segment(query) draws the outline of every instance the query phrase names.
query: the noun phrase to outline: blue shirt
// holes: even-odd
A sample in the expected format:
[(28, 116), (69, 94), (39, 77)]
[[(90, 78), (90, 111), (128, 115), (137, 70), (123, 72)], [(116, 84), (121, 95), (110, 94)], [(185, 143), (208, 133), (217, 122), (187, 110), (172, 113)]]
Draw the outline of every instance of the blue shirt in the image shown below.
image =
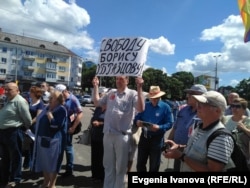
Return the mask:
[(193, 111), (192, 107), (188, 105), (186, 106), (180, 110), (177, 116), (177, 118), (173, 126), (173, 127), (175, 131), (174, 135), (174, 139), (173, 140), (178, 144), (187, 144), (188, 139), (189, 131), (190, 126), (195, 122), (193, 121), (196, 116), (196, 111)]
[(170, 106), (161, 100), (159, 100), (158, 104), (155, 106), (153, 106), (151, 102), (146, 102), (145, 105), (145, 110), (142, 112), (137, 114), (134, 121), (136, 122), (138, 120), (149, 122), (155, 124), (156, 124), (159, 126), (159, 130), (155, 132), (153, 131), (148, 130), (147, 133), (148, 136), (162, 135), (166, 134), (164, 133), (171, 128), (173, 123), (173, 117), (172, 115)]
[[(65, 106), (67, 110), (68, 115), (68, 119), (69, 118), (71, 117), (69, 116), (75, 115), (76, 118), (77, 114), (82, 112), (81, 104), (80, 103), (77, 97), (75, 96), (71, 93), (69, 97), (65, 100)], [(70, 118), (69, 121), (68, 123), (70, 124), (71, 121), (70, 120)]]

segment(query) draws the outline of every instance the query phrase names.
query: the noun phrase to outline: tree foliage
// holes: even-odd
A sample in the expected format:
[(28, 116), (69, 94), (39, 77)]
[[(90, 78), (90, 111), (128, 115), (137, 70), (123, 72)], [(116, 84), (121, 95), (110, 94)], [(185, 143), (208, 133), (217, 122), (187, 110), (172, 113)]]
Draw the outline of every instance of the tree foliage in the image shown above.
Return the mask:
[[(144, 81), (143, 90), (147, 93), (152, 85), (156, 85), (160, 87), (162, 91), (167, 93), (161, 98), (166, 99), (166, 98), (170, 99), (174, 99), (181, 100), (185, 99), (185, 89), (189, 88), (193, 85), (195, 81), (194, 77), (192, 73), (183, 71), (172, 74), (172, 76), (169, 76), (161, 70), (152, 68), (147, 68), (143, 73), (143, 77)], [(249, 101), (250, 101), (250, 78), (248, 79), (243, 79), (236, 87), (228, 86), (224, 87), (220, 87), (219, 90), (226, 98), (228, 94), (233, 91), (239, 93), (239, 95)], [(83, 63), (82, 81), (82, 85), (83, 91), (89, 91), (92, 87), (92, 80), (95, 75), (96, 69), (96, 65), (89, 68), (85, 67)], [(115, 77), (100, 77), (100, 85), (109, 88), (115, 88)], [(129, 81), (128, 88), (136, 89), (135, 78), (131, 77)]]

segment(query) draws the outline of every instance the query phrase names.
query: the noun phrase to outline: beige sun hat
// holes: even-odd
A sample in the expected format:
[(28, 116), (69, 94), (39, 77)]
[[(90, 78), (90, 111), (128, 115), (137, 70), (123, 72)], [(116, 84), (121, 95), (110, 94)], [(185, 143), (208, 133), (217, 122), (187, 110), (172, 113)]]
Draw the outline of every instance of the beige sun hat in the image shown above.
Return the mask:
[(206, 103), (211, 105), (214, 106), (221, 108), (223, 110), (225, 110), (227, 105), (227, 103), (225, 97), (220, 93), (216, 91), (208, 91), (201, 95), (193, 95), (194, 98), (198, 101), (202, 103)]
[(146, 96), (149, 98), (158, 98), (166, 94), (164, 93), (166, 92), (161, 91), (159, 86), (150, 86), (149, 94)]

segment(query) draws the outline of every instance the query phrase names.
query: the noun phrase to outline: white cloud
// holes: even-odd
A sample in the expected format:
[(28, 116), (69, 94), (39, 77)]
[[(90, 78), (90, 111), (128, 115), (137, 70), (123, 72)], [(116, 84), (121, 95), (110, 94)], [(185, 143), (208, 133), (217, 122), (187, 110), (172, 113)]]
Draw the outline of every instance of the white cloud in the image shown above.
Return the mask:
[(179, 62), (176, 67), (177, 71), (185, 71), (190, 72), (194, 70), (194, 66), (196, 65), (196, 62), (188, 59), (185, 59), (183, 62)]
[[(244, 43), (243, 41), (244, 29), (241, 17), (232, 15), (225, 19), (222, 24), (206, 29), (201, 32), (201, 36), (200, 38), (202, 42), (219, 40), (222, 44), (222, 49), (218, 52), (210, 52), (202, 54), (197, 54), (193, 60), (186, 59), (182, 62), (178, 62), (176, 68), (179, 71), (188, 71), (192, 72), (196, 76), (202, 74), (206, 74), (212, 76), (216, 75), (215, 74), (216, 60), (215, 55), (216, 57), (219, 53), (221, 56), (217, 58), (217, 63), (218, 71), (223, 73), (234, 72), (245, 73), (250, 72), (250, 64), (249, 60), (250, 48), (250, 43)], [(236, 80), (234, 80), (230, 83), (234, 84), (240, 81)]]
[(235, 87), (239, 82), (238, 80), (231, 80), (230, 83), (231, 86)]
[(169, 39), (167, 39), (162, 36), (156, 39), (149, 39), (149, 49), (156, 53), (162, 54), (163, 55), (167, 55), (174, 54), (175, 46), (175, 44), (171, 44), (168, 40)]
[(57, 41), (62, 44), (68, 48), (73, 49), (80, 49), (93, 50), (94, 41), (89, 35), (85, 29), (90, 23), (90, 17), (86, 10), (76, 5), (74, 0), (69, 1), (69, 3), (61, 0), (46, 0), (42, 1), (40, 0), (24, 1), (23, 5), (20, 0), (9, 0), (1, 2), (0, 21), (0, 25), (4, 26), (3, 31), (9, 32), (13, 33), (13, 26), (15, 26), (15, 34), (16, 34), (34, 37), (45, 40), (52, 41)]
[(164, 67), (162, 67), (163, 74), (164, 73), (168, 74), (167, 73), (167, 69)]

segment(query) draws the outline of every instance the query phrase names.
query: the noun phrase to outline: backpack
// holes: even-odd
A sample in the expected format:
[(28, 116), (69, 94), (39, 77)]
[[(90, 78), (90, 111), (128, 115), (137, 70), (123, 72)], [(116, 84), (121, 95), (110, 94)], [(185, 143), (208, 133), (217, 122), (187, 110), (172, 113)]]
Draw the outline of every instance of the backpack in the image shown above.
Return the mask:
[(231, 157), (235, 165), (235, 168), (227, 169), (227, 171), (245, 171), (249, 171), (248, 167), (247, 166), (247, 162), (245, 157), (242, 151), (238, 145), (236, 143), (235, 139), (231, 133), (225, 128), (221, 128), (223, 129), (219, 129), (212, 133), (207, 140), (207, 148), (213, 139), (222, 134), (230, 135), (232, 138), (234, 142), (234, 148), (232, 154), (231, 152)]

